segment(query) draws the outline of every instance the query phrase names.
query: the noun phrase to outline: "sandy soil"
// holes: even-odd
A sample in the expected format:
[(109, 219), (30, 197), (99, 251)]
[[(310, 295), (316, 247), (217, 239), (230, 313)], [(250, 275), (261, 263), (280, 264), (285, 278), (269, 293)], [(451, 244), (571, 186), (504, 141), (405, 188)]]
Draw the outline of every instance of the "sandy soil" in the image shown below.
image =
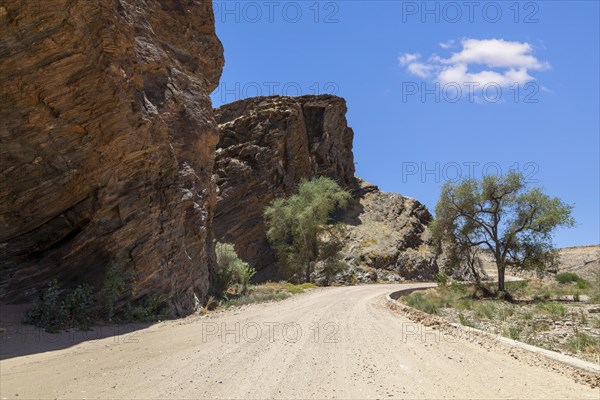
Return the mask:
[(385, 302), (385, 294), (411, 285), (370, 285), (363, 286), (317, 289), (278, 303), (254, 305), (205, 317), (193, 316), (183, 320), (166, 322), (136, 330), (127, 328), (129, 333), (90, 341), (77, 340), (79, 333), (65, 333), (59, 336), (5, 333), (2, 343), (0, 398), (35, 398), (386, 398), (599, 398), (600, 390), (576, 382), (560, 372), (533, 366), (505, 352), (486, 348), (468, 341), (443, 336), (389, 309)]

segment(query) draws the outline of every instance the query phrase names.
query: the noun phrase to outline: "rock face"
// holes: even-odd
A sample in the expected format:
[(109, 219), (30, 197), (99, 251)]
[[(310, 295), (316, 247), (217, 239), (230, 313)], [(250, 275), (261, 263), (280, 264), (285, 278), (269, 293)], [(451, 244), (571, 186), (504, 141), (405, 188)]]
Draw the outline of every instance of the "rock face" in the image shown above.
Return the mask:
[(335, 96), (323, 95), (296, 97), (259, 97), (231, 103), (216, 110), (216, 117), (221, 134), (217, 150), (215, 169), (219, 191), (217, 202), (214, 227), (217, 240), (234, 244), (239, 255), (259, 271), (259, 279), (276, 279), (275, 259), (266, 239), (262, 215), (265, 207), (276, 198), (294, 193), (301, 179), (319, 176), (329, 176), (345, 187), (352, 187), (354, 183), (354, 162), (352, 150), (353, 130), (348, 127), (345, 116), (347, 108), (344, 100)]
[(439, 270), (435, 255), (429, 246), (430, 236), (427, 226), (432, 217), (426, 207), (416, 200), (397, 194), (380, 191), (377, 187), (358, 179), (353, 201), (336, 220), (345, 226), (346, 236), (343, 253), (350, 268), (335, 278), (338, 283), (357, 282), (365, 283), (377, 281), (430, 280)]
[(123, 263), (136, 272), (138, 297), (151, 293), (168, 294), (173, 311), (183, 314), (194, 309), (196, 298), (207, 295), (209, 269), (213, 261), (211, 221), (215, 199), (212, 171), (218, 135), (209, 94), (217, 86), (224, 62), (222, 46), (215, 34), (211, 2), (190, 0), (101, 0), (79, 1), (55, 0), (23, 0), (4, 3), (0, 10), (0, 68), (2, 91), (0, 102), (0, 270), (0, 300), (13, 302), (27, 300), (35, 290), (54, 277), (67, 286), (83, 281), (100, 282), (110, 262)]
[(600, 279), (600, 245), (590, 245), (588, 246), (582, 246), (563, 248), (559, 250), (560, 259), (558, 272), (573, 272), (586, 279), (591, 280)]
[(214, 222), (215, 236), (219, 241), (233, 243), (240, 257), (257, 269), (259, 280), (278, 278), (275, 256), (267, 243), (262, 215), (265, 207), (276, 198), (294, 194), (301, 179), (322, 175), (331, 177), (354, 193), (354, 199), (346, 210), (335, 218), (346, 226), (347, 235), (344, 253), (350, 269), (336, 278), (338, 283), (369, 282), (378, 280), (399, 281), (404, 279), (429, 280), (438, 270), (434, 254), (428, 249), (429, 236), (426, 225), (432, 217), (425, 207), (416, 200), (396, 194), (381, 192), (376, 187), (355, 178), (352, 148), (353, 132), (347, 125), (345, 100), (327, 95), (291, 98), (285, 97), (264, 97), (245, 100), (226, 105), (216, 110), (221, 137), (218, 145), (215, 169), (219, 191)]

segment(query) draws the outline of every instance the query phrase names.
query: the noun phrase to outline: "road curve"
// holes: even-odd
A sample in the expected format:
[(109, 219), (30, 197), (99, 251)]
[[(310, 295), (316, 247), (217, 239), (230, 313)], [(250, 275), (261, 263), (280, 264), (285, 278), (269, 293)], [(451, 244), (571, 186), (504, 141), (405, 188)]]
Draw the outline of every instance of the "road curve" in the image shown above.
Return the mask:
[(138, 398), (142, 399), (167, 398), (419, 398), (588, 398), (599, 399), (600, 391), (575, 382), (566, 376), (540, 367), (534, 367), (495, 350), (490, 351), (466, 340), (451, 340), (434, 333), (387, 309), (384, 295), (412, 285), (370, 285), (319, 289), (276, 303), (253, 305), (204, 317), (194, 316), (181, 320), (164, 322), (125, 335), (83, 342), (59, 350), (9, 357), (20, 343), (13, 338), (3, 344), (5, 357), (0, 363), (0, 398)]

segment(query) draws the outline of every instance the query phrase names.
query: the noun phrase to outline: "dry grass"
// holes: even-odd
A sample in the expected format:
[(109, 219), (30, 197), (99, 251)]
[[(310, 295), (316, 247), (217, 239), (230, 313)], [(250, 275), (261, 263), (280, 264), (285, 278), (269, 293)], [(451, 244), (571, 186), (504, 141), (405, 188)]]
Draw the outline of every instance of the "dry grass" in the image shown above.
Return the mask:
[(249, 304), (283, 300), (295, 294), (299, 294), (316, 287), (316, 286), (310, 283), (305, 283), (296, 285), (288, 282), (269, 282), (262, 284), (249, 286), (247, 294), (243, 295), (224, 299), (220, 302), (219, 307), (228, 308), (232, 306), (239, 306)]

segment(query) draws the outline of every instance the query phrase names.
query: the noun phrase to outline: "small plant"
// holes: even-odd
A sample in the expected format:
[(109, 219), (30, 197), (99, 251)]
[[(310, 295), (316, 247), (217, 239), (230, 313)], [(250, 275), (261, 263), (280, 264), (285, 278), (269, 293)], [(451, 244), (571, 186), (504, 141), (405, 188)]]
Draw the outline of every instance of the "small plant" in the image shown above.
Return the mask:
[(411, 307), (430, 314), (438, 314), (440, 306), (432, 299), (426, 296), (421, 293), (412, 293), (406, 297), (406, 304)]
[(458, 316), (459, 320), (462, 325), (474, 328), (476, 327), (474, 322), (470, 320), (461, 313), (459, 313)]
[(455, 308), (459, 310), (469, 310), (473, 309), (474, 303), (473, 299), (469, 298), (465, 298), (458, 300), (454, 305)]
[(528, 321), (533, 319), (533, 315), (534, 315), (532, 311), (531, 310), (527, 310), (522, 313), (523, 320), (528, 320)]
[(434, 279), (437, 284), (443, 287), (446, 287), (448, 284), (448, 276), (447, 274), (443, 272), (439, 272), (434, 275)]
[(582, 278), (581, 278), (576, 282), (577, 288), (581, 289), (585, 289), (589, 287), (590, 286), (590, 282)]
[(554, 302), (549, 302), (547, 303), (543, 303), (538, 306), (538, 310), (548, 315), (554, 320), (556, 320), (563, 317), (567, 314), (567, 310), (565, 306), (561, 304)]
[(499, 316), (500, 320), (505, 321), (514, 314), (514, 308), (513, 308), (509, 306), (505, 306), (500, 309), (498, 313), (498, 318)]
[(474, 308), (476, 317), (491, 319), (495, 316), (497, 310), (495, 305), (491, 302), (485, 301), (486, 302), (481, 302), (476, 304)]
[(539, 321), (533, 321), (532, 328), (533, 331), (535, 332), (546, 331), (550, 328), (548, 323)]
[(504, 337), (505, 336), (509, 337), (510, 339), (517, 340), (521, 337), (522, 328), (518, 326), (509, 326), (507, 330), (506, 329)]
[(256, 274), (256, 270), (248, 265), (247, 263), (243, 263), (239, 268), (239, 279), (242, 286), (242, 294), (246, 294), (248, 291), (248, 286), (250, 283), (252, 277)]
[(209, 296), (205, 305), (201, 308), (201, 312), (202, 314), (206, 314), (210, 312), (209, 311), (213, 309), (216, 303), (215, 298), (214, 296)]
[(581, 332), (577, 332), (575, 336), (566, 344), (569, 350), (575, 353), (581, 353), (583, 352), (595, 354), (600, 354), (600, 339), (586, 334)]

